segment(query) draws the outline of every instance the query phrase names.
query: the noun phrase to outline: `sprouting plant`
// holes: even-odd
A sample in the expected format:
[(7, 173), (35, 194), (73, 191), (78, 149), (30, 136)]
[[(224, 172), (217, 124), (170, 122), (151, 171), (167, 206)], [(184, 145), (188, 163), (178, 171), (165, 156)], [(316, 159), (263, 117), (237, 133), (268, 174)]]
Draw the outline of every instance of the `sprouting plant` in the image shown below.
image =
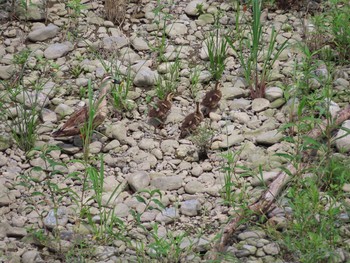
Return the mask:
[(129, 99), (128, 95), (133, 85), (133, 79), (131, 74), (131, 70), (129, 67), (127, 73), (120, 85), (118, 85), (116, 89), (113, 89), (111, 93), (113, 100), (113, 104), (117, 111), (121, 112), (126, 111), (131, 111), (135, 106), (135, 102)]
[(289, 204), (293, 212), (291, 221), (286, 230), (281, 237), (281, 241), (289, 251), (298, 255), (298, 261), (303, 262), (333, 262), (338, 256), (335, 252), (336, 246), (340, 239), (339, 225), (340, 225), (339, 215), (341, 211), (341, 207), (336, 204), (336, 200), (329, 196), (323, 195), (319, 190), (316, 183), (311, 178), (302, 182), (302, 188), (295, 186), (289, 190), (288, 197), (290, 201)]
[(178, 85), (179, 75), (181, 63), (179, 59), (176, 59), (175, 61), (170, 64), (169, 73), (164, 75), (159, 75), (156, 84), (156, 93), (159, 99), (164, 99), (167, 94), (171, 92), (176, 94), (177, 87)]
[(200, 3), (196, 5), (197, 13), (199, 15), (204, 14), (204, 8), (203, 3)]
[(197, 65), (196, 67), (192, 68), (192, 71), (190, 75), (190, 93), (193, 99), (195, 99), (198, 93), (199, 89), (199, 83), (200, 69)]
[(78, 64), (74, 66), (73, 66), (70, 71), (70, 72), (74, 78), (78, 78), (80, 75), (84, 70), (83, 71), (83, 67), (82, 67)]
[(31, 51), (28, 49), (24, 49), (19, 52), (15, 54), (14, 53), (13, 59), (13, 63), (17, 65), (22, 66), (26, 63), (28, 59), (31, 54)]
[(108, 200), (104, 201), (103, 198), (103, 192), (104, 182), (105, 176), (103, 156), (100, 154), (100, 165), (99, 169), (89, 164), (86, 168), (86, 173), (88, 181), (91, 185), (90, 187), (86, 184), (84, 185), (93, 191), (92, 197), (87, 199), (86, 203), (93, 200), (97, 203), (97, 207), (99, 214), (99, 223), (97, 224), (92, 220), (92, 216), (89, 210), (89, 206), (83, 204), (82, 210), (85, 214), (92, 229), (95, 239), (102, 243), (107, 244), (116, 238), (120, 240), (124, 240), (125, 232), (124, 234), (125, 227), (123, 221), (118, 218), (115, 214), (114, 201), (119, 196), (121, 184), (118, 185), (109, 196)]
[[(36, 147), (32, 150), (38, 152), (38, 157), (43, 161), (43, 166), (38, 165), (31, 168), (26, 172), (20, 175), (19, 176), (19, 185), (23, 186), (27, 190), (26, 193), (27, 197), (26, 199), (28, 203), (27, 208), (28, 209), (36, 211), (41, 221), (43, 222), (45, 216), (48, 215), (48, 211), (42, 211), (41, 206), (45, 206), (47, 205), (52, 206), (54, 218), (55, 216), (56, 231), (53, 232), (55, 241), (58, 242), (59, 251), (61, 248), (61, 243), (59, 239), (60, 232), (58, 226), (58, 211), (63, 199), (68, 197), (72, 200), (76, 200), (78, 196), (69, 186), (61, 186), (57, 182), (57, 176), (62, 175), (63, 171), (67, 167), (64, 163), (57, 161), (50, 156), (51, 152), (58, 150), (60, 147), (45, 145), (41, 147)], [(44, 238), (43, 233), (39, 231), (35, 231), (37, 238), (43, 242), (42, 245), (46, 245), (46, 238)], [(44, 236), (49, 238), (49, 236)]]
[(220, 13), (215, 16), (215, 22), (214, 31), (209, 33), (209, 35), (205, 42), (207, 48), (207, 52), (209, 59), (209, 70), (211, 74), (215, 81), (220, 81), (221, 78), (226, 66), (226, 62), (227, 54), (228, 43), (227, 38), (223, 37), (221, 33), (221, 29), (219, 21)]
[[(261, 23), (261, 0), (252, 0), (253, 6), (253, 16), (252, 23), (249, 28), (250, 32), (246, 39), (242, 37), (239, 41), (239, 50), (235, 47), (233, 36), (226, 36), (228, 43), (236, 52), (240, 62), (244, 70), (244, 75), (250, 89), (252, 98), (260, 98), (265, 96), (265, 90), (268, 79), (274, 63), (278, 58), (281, 53), (287, 46), (287, 39), (282, 44), (278, 45), (276, 39), (278, 34), (273, 26), (272, 28), (267, 46), (267, 51), (264, 52), (266, 44), (263, 40), (263, 27)], [(262, 72), (259, 71), (258, 62), (260, 56), (263, 56)], [(248, 58), (245, 54), (245, 47), (249, 47), (249, 51)]]
[(36, 69), (42, 74), (42, 78), (35, 80), (28, 84), (23, 81), (24, 73), (27, 68), (28, 60), (32, 53), (28, 53), (26, 49), (15, 56), (15, 61), (20, 67), (20, 72), (10, 80), (1, 82), (4, 87), (6, 87), (4, 96), (0, 98), (0, 103), (3, 107), (2, 108), (3, 113), (6, 115), (11, 124), (12, 135), (19, 147), (23, 150), (27, 152), (33, 147), (36, 141), (39, 116), (48, 99), (48, 96), (41, 92), (44, 86), (51, 76), (51, 68), (48, 64), (43, 62), (41, 66)]
[[(157, 26), (157, 37), (156, 37), (154, 45), (150, 46), (152, 52), (155, 52), (155, 57), (157, 58), (158, 64), (162, 62), (167, 61), (167, 58), (165, 57), (166, 49), (168, 45), (167, 35), (166, 32), (167, 28), (166, 26), (168, 21), (171, 21), (174, 17), (169, 13), (162, 10), (168, 6), (159, 0), (157, 0), (157, 4), (155, 10), (154, 8), (153, 12), (155, 16), (155, 20), (154, 21)], [(162, 36), (158, 37), (159, 33)]]
[(197, 128), (195, 134), (194, 133), (191, 137), (191, 141), (198, 147), (198, 152), (199, 160), (203, 160), (207, 158), (209, 158), (208, 157), (207, 153), (210, 148), (214, 134), (213, 130), (208, 123), (206, 123)]

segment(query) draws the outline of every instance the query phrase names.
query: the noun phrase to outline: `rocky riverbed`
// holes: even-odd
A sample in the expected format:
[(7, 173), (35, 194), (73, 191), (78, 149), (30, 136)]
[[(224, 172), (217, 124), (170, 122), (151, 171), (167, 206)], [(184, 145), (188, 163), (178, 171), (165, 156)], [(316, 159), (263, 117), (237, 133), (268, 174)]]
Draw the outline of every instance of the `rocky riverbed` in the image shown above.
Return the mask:
[[(10, 22), (9, 4), (1, 0), (0, 49), (0, 80), (9, 81), (18, 71), (18, 65), (14, 62), (25, 48), (31, 51), (23, 76), (22, 85), (30, 87), (45, 77), (44, 86), (19, 99), (30, 107), (35, 97), (42, 107), (36, 147), (55, 146), (60, 147), (48, 153), (50, 160), (67, 165), (54, 167), (61, 172), (54, 175), (40, 151), (25, 152), (19, 149), (11, 138), (11, 123), (3, 117), (0, 126), (0, 237), (0, 262), (137, 262), (138, 257), (135, 240), (141, 240), (147, 245), (155, 240), (145, 229), (135, 226), (134, 212), (143, 213), (140, 219), (148, 231), (157, 231), (159, 237), (169, 237), (169, 233), (184, 234), (180, 247), (191, 252), (185, 255), (182, 262), (202, 262), (215, 237), (231, 216), (235, 215), (240, 204), (235, 207), (226, 205), (223, 187), (228, 173), (223, 169), (228, 163), (227, 154), (240, 152), (232, 166), (233, 194), (243, 193), (245, 203), (251, 203), (257, 200), (269, 182), (275, 178), (281, 166), (285, 166), (288, 161), (275, 153), (294, 153), (295, 145), (285, 140), (287, 134), (281, 125), (288, 124), (295, 101), (289, 100), (282, 85), (293, 81), (294, 65), (302, 60), (303, 54), (295, 45), (303, 39), (304, 29), (313, 25), (303, 11), (264, 10), (261, 18), (267, 30), (273, 26), (279, 31), (277, 41), (280, 45), (287, 39), (289, 45), (280, 55), (274, 65), (264, 98), (252, 99), (238, 58), (230, 47), (222, 82), (222, 98), (219, 108), (204, 121), (213, 133), (206, 158), (198, 155), (198, 146), (189, 138), (179, 140), (181, 122), (187, 114), (194, 111), (195, 101), (201, 99), (206, 91), (214, 87), (207, 65), (208, 61), (205, 40), (213, 27), (215, 13), (221, 12), (220, 25), (227, 29), (235, 27), (237, 11), (230, 1), (174, 1), (173, 5), (164, 3), (162, 18), (165, 23), (165, 30), (159, 29), (163, 24), (157, 22), (159, 2), (151, 0), (128, 3), (124, 21), (119, 26), (105, 18), (103, 1), (82, 0), (78, 17), (69, 7), (70, 1), (48, 1), (46, 13), (40, 2), (34, 1), (25, 14)], [(103, 153), (104, 173), (104, 184), (101, 198), (103, 203), (113, 207), (115, 214), (124, 225), (122, 234), (129, 240), (116, 239), (108, 244), (94, 242), (90, 226), (79, 223), (76, 203), (67, 195), (59, 199), (56, 222), (47, 184), (42, 184), (50, 173), (54, 183), (63, 189), (68, 187), (81, 196), (82, 182), (67, 175), (82, 174), (86, 167), (80, 162), (72, 161), (82, 158), (81, 139), (77, 136), (73, 138), (55, 139), (50, 134), (74, 112), (87, 103), (87, 89), (90, 80), (96, 92), (106, 70), (106, 65), (117, 66), (122, 76), (129, 76), (133, 79), (127, 102), (132, 106), (129, 111), (117, 112), (111, 103), (108, 117), (93, 136), (90, 146), (90, 154), (97, 157)], [(286, 255), (278, 242), (270, 236), (270, 225), (282, 231), (287, 225), (287, 220), (292, 212), (285, 198), (281, 198), (278, 204), (259, 225), (248, 221), (240, 227), (227, 250), (227, 262), (248, 262), (252, 263), (287, 262)], [(154, 88), (159, 75), (169, 75), (172, 63), (180, 58), (179, 83), (171, 111), (163, 129), (156, 132), (147, 124), (148, 98), (155, 96)], [(164, 207), (159, 210), (147, 210), (148, 206), (137, 198), (139, 190), (159, 189), (162, 196), (155, 195)], [(343, 67), (333, 74), (332, 86), (339, 91), (349, 89), (350, 67)], [(61, 248), (54, 242), (43, 245), (32, 232), (41, 229), (50, 232), (59, 225)], [(343, 246), (338, 247), (339, 262), (350, 261), (349, 246), (350, 237), (348, 232), (342, 236)], [(166, 37), (165, 62), (158, 61), (154, 47), (164, 33)], [(84, 236), (92, 250), (80, 257), (74, 244)], [(199, 85), (195, 97), (191, 92), (191, 76), (195, 65), (199, 68)], [(350, 151), (350, 135), (346, 135), (333, 145), (338, 150)], [(348, 96), (331, 103), (331, 112), (335, 113), (350, 101)], [(96, 200), (90, 200), (92, 219), (97, 225), (100, 220)], [(27, 174), (36, 179), (34, 190), (19, 184)], [(47, 75), (39, 65), (48, 60), (51, 73)], [(345, 196), (343, 201), (348, 202), (349, 185), (345, 184), (342, 190)], [(328, 69), (321, 65), (316, 69), (320, 74), (329, 75)], [(244, 17), (252, 14), (249, 9), (238, 18), (244, 23)], [(146, 193), (141, 195), (148, 204), (152, 195)], [(62, 250), (68, 256), (64, 259), (57, 256)], [(116, 188), (118, 193), (113, 201), (109, 200)], [(38, 202), (35, 210), (27, 210), (34, 202)], [(5, 84), (0, 84), (1, 95), (5, 94)], [(32, 196), (34, 191), (46, 193), (42, 196)], [(343, 221), (349, 221), (349, 214), (343, 213)], [(315, 80), (314, 89), (320, 88), (321, 84)], [(153, 222), (158, 222), (158, 229), (150, 227)], [(16, 114), (15, 107), (10, 105), (10, 112)], [(93, 191), (87, 191), (85, 198), (93, 195)], [(343, 124), (349, 129), (349, 120)], [(99, 161), (95, 161), (96, 166), (100, 167)], [(263, 173), (257, 173), (260, 166)], [(202, 12), (198, 14), (198, 4)]]

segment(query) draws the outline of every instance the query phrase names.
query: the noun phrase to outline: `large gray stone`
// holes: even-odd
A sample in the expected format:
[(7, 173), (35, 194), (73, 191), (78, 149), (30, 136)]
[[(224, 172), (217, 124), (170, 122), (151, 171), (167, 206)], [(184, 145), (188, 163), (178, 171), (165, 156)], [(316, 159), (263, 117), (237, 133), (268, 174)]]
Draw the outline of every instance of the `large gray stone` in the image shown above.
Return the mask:
[(139, 171), (128, 175), (127, 178), (127, 180), (130, 186), (134, 191), (138, 191), (147, 188), (150, 183), (150, 178), (149, 174), (143, 171)]
[(74, 47), (73, 48), (73, 44), (67, 41), (63, 43), (58, 43), (52, 44), (48, 47), (45, 49), (44, 54), (45, 58), (50, 59), (54, 59), (59, 58), (66, 55), (68, 52), (72, 51)]
[(181, 36), (187, 34), (188, 31), (187, 26), (182, 23), (176, 22), (167, 26), (165, 31), (168, 36), (172, 37)]
[(182, 214), (189, 216), (195, 216), (199, 213), (197, 212), (199, 211), (201, 206), (199, 201), (194, 199), (190, 199), (192, 200), (187, 200), (181, 203), (181, 205), (180, 210)]
[(9, 65), (5, 66), (0, 66), (0, 79), (6, 80), (10, 78), (11, 78), (11, 77), (15, 71), (15, 67), (12, 65)]
[(169, 190), (169, 191), (173, 190), (177, 190), (182, 187), (182, 183), (183, 181), (182, 177), (178, 176), (179, 175), (175, 175), (173, 176), (167, 176), (152, 178), (151, 181), (151, 185), (158, 189), (163, 190)]
[(141, 87), (151, 87), (155, 85), (158, 76), (157, 72), (151, 70), (150, 68), (146, 67), (142, 67), (136, 74), (133, 82), (134, 84), (135, 85)]
[(128, 45), (129, 42), (128, 39), (122, 36), (113, 36), (109, 37), (106, 37), (102, 39), (102, 44), (104, 49), (110, 50), (114, 49), (116, 50), (121, 48), (127, 45)]
[(37, 29), (33, 31), (28, 34), (28, 39), (34, 42), (39, 41), (44, 41), (51, 38), (55, 37), (58, 33), (59, 32), (59, 28), (56, 25), (52, 24), (47, 25), (49, 26), (42, 27)]
[(169, 207), (171, 208), (167, 208), (156, 216), (156, 221), (167, 224), (172, 222), (176, 219), (179, 218), (179, 211), (174, 207)]

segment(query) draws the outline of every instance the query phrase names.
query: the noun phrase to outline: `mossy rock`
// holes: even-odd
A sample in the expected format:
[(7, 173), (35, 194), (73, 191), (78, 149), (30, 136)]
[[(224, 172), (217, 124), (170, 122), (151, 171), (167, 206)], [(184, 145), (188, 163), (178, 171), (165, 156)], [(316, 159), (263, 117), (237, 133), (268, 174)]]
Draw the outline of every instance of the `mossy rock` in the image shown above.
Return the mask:
[(11, 147), (12, 145), (12, 141), (10, 137), (6, 135), (0, 135), (0, 151), (3, 151)]

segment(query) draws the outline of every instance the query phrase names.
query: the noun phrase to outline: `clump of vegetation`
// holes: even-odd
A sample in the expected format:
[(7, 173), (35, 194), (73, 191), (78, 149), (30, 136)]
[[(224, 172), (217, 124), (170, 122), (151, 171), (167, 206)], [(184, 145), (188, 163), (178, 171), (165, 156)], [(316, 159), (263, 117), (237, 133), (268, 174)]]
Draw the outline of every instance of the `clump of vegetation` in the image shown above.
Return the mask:
[(46, 60), (42, 58), (36, 58), (38, 62), (35, 69), (41, 72), (42, 76), (29, 84), (25, 84), (24, 81), (25, 72), (28, 67), (28, 61), (32, 56), (32, 52), (26, 49), (25, 49), (14, 55), (13, 63), (19, 67), (19, 71), (16, 76), (9, 80), (1, 82), (5, 89), (3, 95), (0, 99), (0, 103), (2, 107), (2, 111), (10, 125), (13, 137), (17, 144), (23, 151), (27, 152), (31, 150), (36, 142), (38, 125), (41, 112), (48, 99), (48, 94), (42, 92), (44, 86), (52, 76), (54, 73), (52, 65)]
[[(262, 5), (262, 1), (258, 0), (252, 0), (253, 15), (252, 20), (252, 24), (248, 27), (249, 33), (246, 39), (240, 34), (239, 44), (239, 48), (236, 48), (234, 44), (235, 40), (235, 36), (227, 36), (226, 38), (229, 44), (236, 52), (244, 71), (244, 75), (249, 87), (252, 98), (261, 98), (265, 96), (265, 90), (273, 65), (287, 45), (287, 39), (280, 45), (277, 44), (277, 38), (278, 34), (274, 27), (272, 28), (268, 42), (264, 42), (264, 35), (263, 26), (261, 22)], [(259, 66), (259, 58), (263, 58), (262, 69), (260, 73)], [(246, 51), (249, 51), (248, 56), (245, 55)]]
[(208, 158), (208, 149), (209, 151), (214, 136), (214, 132), (213, 130), (208, 123), (204, 123), (204, 125), (199, 126), (191, 137), (190, 140), (197, 146), (198, 150), (199, 161), (200, 160), (204, 160)]
[(219, 12), (215, 17), (215, 22), (214, 31), (209, 33), (209, 35), (205, 42), (207, 48), (207, 52), (209, 59), (209, 70), (213, 78), (216, 82), (220, 81), (226, 67), (227, 50), (228, 46), (228, 39), (223, 36), (221, 26), (219, 22), (220, 16)]

